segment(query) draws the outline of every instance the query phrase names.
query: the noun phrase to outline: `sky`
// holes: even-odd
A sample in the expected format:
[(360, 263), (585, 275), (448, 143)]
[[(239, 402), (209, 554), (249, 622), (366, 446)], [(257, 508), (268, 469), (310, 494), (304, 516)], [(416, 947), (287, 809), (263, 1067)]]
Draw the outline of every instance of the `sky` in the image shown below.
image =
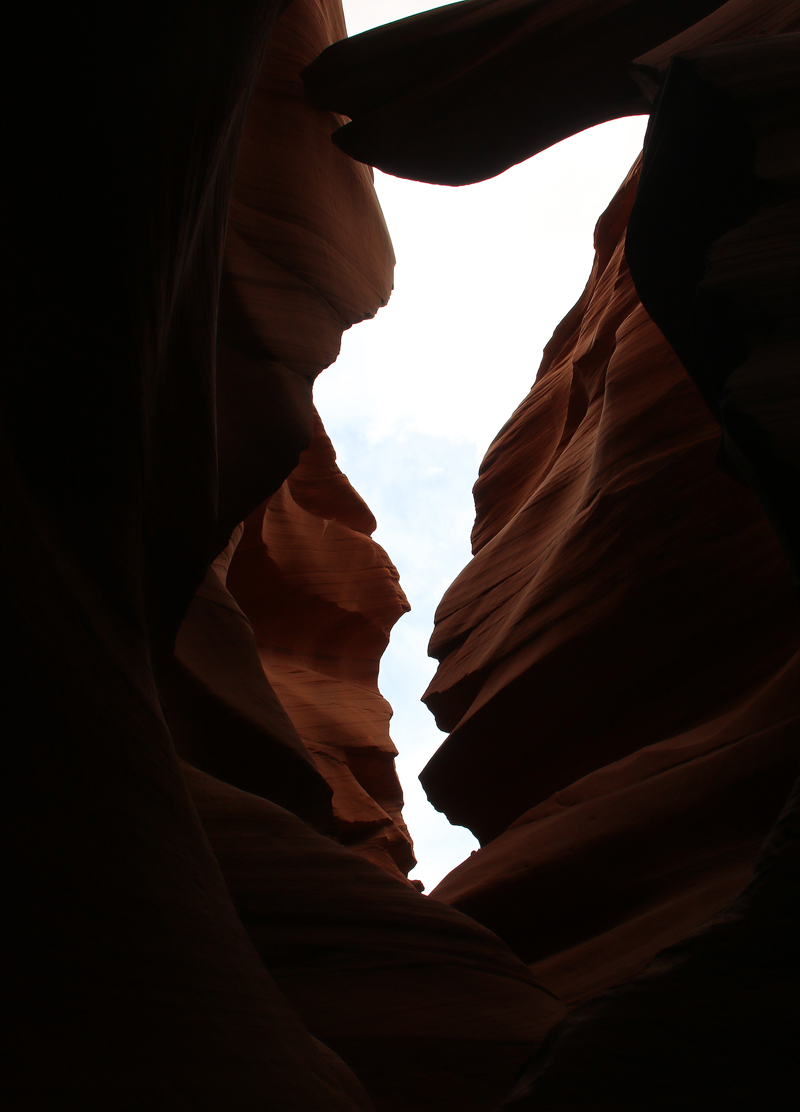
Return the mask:
[[(413, 838), (419, 866), (410, 874), (429, 890), (479, 844), (468, 830), (452, 825), (428, 803), (417, 776), (444, 738), (420, 699), (436, 667), (426, 654), (435, 609), (446, 589), (470, 559), (469, 539), (474, 513), (471, 491), (488, 445), (533, 384), (544, 345), (585, 286), (592, 264), (594, 226), (641, 149), (647, 118), (635, 117), (598, 126), (559, 144), (487, 182), (456, 188), (411, 182), (375, 172), (375, 185), (397, 256), (394, 291), (386, 309), (344, 334), (340, 358), (317, 379), (314, 400), (337, 452), (339, 465), (379, 521), (374, 539), (388, 551), (413, 610), (398, 622), (381, 665), (379, 687), (394, 709), (391, 733), (398, 750), (397, 770), (405, 795), (405, 817)], [(439, 5), (418, 0), (343, 0), (350, 35)]]

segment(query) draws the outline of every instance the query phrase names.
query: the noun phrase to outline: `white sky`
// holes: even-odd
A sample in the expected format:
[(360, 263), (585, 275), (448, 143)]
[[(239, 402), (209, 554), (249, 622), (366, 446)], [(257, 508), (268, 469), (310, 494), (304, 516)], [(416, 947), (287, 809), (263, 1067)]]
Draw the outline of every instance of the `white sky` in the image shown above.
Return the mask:
[[(395, 709), (391, 733), (400, 753), (396, 764), (406, 799), (405, 815), (420, 864), (412, 874), (430, 889), (478, 845), (468, 830), (453, 826), (429, 805), (416, 777), (444, 738), (420, 699), (436, 667), (426, 654), (435, 608), (448, 586), (470, 558), (469, 540), (474, 514), (471, 491), (483, 453), (533, 383), (545, 343), (582, 291), (591, 269), (593, 227), (642, 147), (645, 116), (604, 124), (574, 137), (482, 184), (453, 188), (410, 182), (375, 172), (376, 187), (397, 255), (394, 292), (386, 309), (344, 334), (341, 357), (316, 381), (315, 400), (343, 470), (374, 512), (379, 525), (375, 536), (396, 565), (413, 611), (398, 622), (381, 666), (380, 689)], [(417, 0), (343, 0), (350, 35), (439, 5)]]

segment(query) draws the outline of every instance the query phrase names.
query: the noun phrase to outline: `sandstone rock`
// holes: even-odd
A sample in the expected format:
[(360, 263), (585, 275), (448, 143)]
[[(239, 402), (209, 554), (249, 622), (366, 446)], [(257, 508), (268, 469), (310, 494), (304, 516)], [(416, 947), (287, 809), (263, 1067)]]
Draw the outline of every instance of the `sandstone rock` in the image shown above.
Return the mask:
[(800, 865), (800, 800), (796, 787), (755, 863), (751, 880), (739, 898), (693, 936), (663, 952), (643, 975), (576, 1010), (553, 1033), (502, 1107), (517, 1112), (549, 1112), (650, 1109), (661, 1112), (679, 1105), (695, 1112), (749, 1111), (756, 1108), (777, 1112), (792, 1105), (796, 1088), (796, 1034), (800, 1017), (798, 1002), (800, 978), (795, 941), (800, 905), (797, 882)]
[(231, 569), (232, 596), (224, 582), (241, 530), (219, 575), (211, 568), (180, 630), (175, 660), (162, 666), (159, 688), (181, 756), (210, 773), (285, 806), (318, 828), (330, 831), (401, 876), (414, 864), (410, 838), (401, 817), (402, 793), (394, 771), (395, 750), (387, 734), (390, 709), (377, 690), (377, 667), (391, 627), (407, 606), (388, 558), (370, 539), (375, 519), (335, 465), (335, 454), (310, 401), (314, 377), (337, 357), (342, 330), (374, 314), (390, 295), (394, 257), (369, 171), (332, 146), (329, 135), (343, 120), (304, 101), (299, 71), (329, 43), (346, 34), (339, 2), (296, 0), (278, 20), (263, 58), (238, 157), (226, 240), (218, 338), (220, 513), (217, 535), (221, 546), (241, 517), (252, 514)]
[(312, 107), (304, 98), (299, 73), (325, 46), (346, 34), (340, 0), (293, 0), (276, 24), (265, 53), (245, 125), (237, 162), (225, 246), (225, 261), (219, 310), (217, 403), (220, 468), (220, 511), (217, 550), (223, 549), (234, 527), (278, 488), (296, 464), (313, 431), (311, 386), (316, 375), (336, 359), (342, 331), (376, 313), (389, 300), (395, 257), (373, 186), (371, 169), (349, 159), (330, 142), (330, 134), (344, 122), (339, 115)]
[(291, 810), (318, 830), (335, 831), (331, 805), (332, 789), (320, 772), (263, 671), (251, 624), (226, 587), (227, 567), (244, 529), (240, 526), (225, 552), (210, 566), (205, 580), (196, 593), (178, 633), (174, 657), (160, 668), (158, 678), (159, 696), (177, 752), (182, 758), (238, 787), (269, 799)]
[(390, 707), (377, 691), (378, 666), (393, 624), (408, 608), (396, 571), (383, 550), (370, 538), (375, 519), (335, 465), (335, 454), (318, 417), (313, 442), (280, 490), (248, 518), (228, 571), (229, 590), (251, 622), (263, 671), (318, 768), (333, 788), (333, 811), (339, 838), (352, 849), (404, 876), (414, 863), (409, 835), (402, 818), (402, 793), (394, 768), (395, 748), (389, 736)]
[[(588, 1001), (553, 1031), (502, 1108), (537, 1111), (783, 1109), (794, 1100), (800, 975), (793, 939), (798, 917), (798, 787), (761, 845), (797, 770), (800, 691), (796, 650), (782, 668), (774, 661), (751, 690), (753, 645), (777, 641), (766, 627), (747, 630), (725, 667), (741, 688), (700, 713), (692, 729), (651, 744), (584, 777), (528, 811), (444, 881), (436, 893), (496, 928), (529, 960), (536, 975), (571, 1002)], [(642, 88), (659, 91), (646, 142), (642, 177), (628, 228), (627, 254), (641, 298), (682, 360), (723, 431), (719, 463), (754, 490), (796, 575), (798, 566), (797, 353), (797, 199), (798, 35), (798, 5), (731, 3), (639, 61)], [(501, 570), (480, 598), (467, 572), (456, 583), (434, 640), (444, 658), (444, 680), (431, 686), (442, 714), (461, 715), (443, 764), (427, 773), (431, 785), (457, 749), (461, 728), (494, 700), (502, 707), (503, 684), (540, 596), (550, 590), (572, 620), (582, 584), (563, 570), (564, 546), (581, 541), (603, 567), (615, 551), (615, 531), (607, 528), (591, 546), (591, 500), (561, 519), (558, 489), (529, 514), (547, 573), (512, 600), (502, 576), (519, 572), (509, 551), (518, 519), (577, 441), (596, 400), (591, 390), (564, 416), (562, 440), (543, 438), (553, 464), (525, 469), (521, 459), (536, 387), (490, 451), (485, 472), (501, 471), (505, 447), (510, 480), (475, 528), (477, 559), (494, 545)], [(586, 348), (602, 342), (604, 315), (613, 313), (613, 297), (598, 311), (599, 280), (558, 330), (542, 369), (549, 375), (578, 323), (589, 336)], [(786, 568), (780, 571), (782, 599), (772, 612), (784, 649), (797, 645), (796, 609)], [(614, 321), (604, 392), (608, 404), (615, 398), (613, 369), (639, 307), (632, 305)], [(746, 590), (767, 598), (770, 588), (746, 558), (727, 587), (738, 606)], [(571, 662), (582, 682), (604, 659), (576, 630)], [(726, 649), (720, 644), (700, 651), (696, 668), (713, 691)], [(732, 556), (737, 530), (711, 523), (726, 503), (717, 495), (705, 521)], [(494, 754), (512, 715), (484, 720), (484, 746)], [(496, 785), (490, 785), (482, 821), (489, 837), (502, 820)], [(539, 621), (544, 644), (558, 652), (561, 616)], [(669, 364), (648, 354), (646, 392)], [(723, 547), (705, 545), (704, 560), (723, 571)], [(684, 517), (679, 528), (686, 555), (697, 534)], [(460, 737), (468, 766), (480, 727)], [(688, 657), (703, 643), (695, 636), (675, 641)], [(672, 688), (676, 707), (693, 689), (685, 679)], [(476, 803), (463, 784), (453, 810)], [(617, 709), (601, 703), (600, 734)], [(717, 583), (691, 606), (701, 616)], [(612, 454), (598, 437), (598, 471)], [(613, 292), (618, 297), (631, 280), (617, 272)], [(668, 641), (675, 617), (659, 624), (659, 636)], [(534, 679), (540, 658), (534, 650), (526, 662)], [(529, 685), (528, 697), (541, 712), (538, 686)], [(578, 339), (573, 367), (588, 363)], [(632, 536), (647, 517), (626, 518)], [(528, 427), (548, 430), (542, 415)]]
[(310, 1031), (345, 1059), (367, 1089), (379, 1112), (488, 1112), (512, 1084), (527, 1053), (564, 1014), (564, 1006), (540, 988), (526, 967), (492, 934), (472, 921), (326, 839), (274, 804), (242, 792), (184, 765), (186, 780), (239, 915), (262, 960)]

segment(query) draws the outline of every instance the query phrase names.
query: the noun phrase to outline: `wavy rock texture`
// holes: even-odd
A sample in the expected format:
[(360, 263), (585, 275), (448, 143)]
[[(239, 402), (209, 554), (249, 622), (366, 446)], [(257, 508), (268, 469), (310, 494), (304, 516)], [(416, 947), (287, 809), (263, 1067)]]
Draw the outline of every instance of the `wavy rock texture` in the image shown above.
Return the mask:
[[(335, 465), (335, 453), (309, 400), (313, 378), (337, 356), (343, 330), (375, 313), (391, 293), (393, 253), (368, 169), (343, 156), (329, 141), (341, 119), (305, 103), (298, 73), (329, 41), (346, 34), (340, 4), (297, 0), (276, 24), (262, 63), (239, 151), (226, 242), (219, 329), (220, 499), (226, 527), (259, 501), (217, 572), (210, 570), (180, 630), (175, 661), (163, 668), (159, 685), (182, 756), (241, 788), (267, 795), (403, 876), (414, 864), (409, 836), (401, 817), (402, 793), (394, 771), (395, 750), (388, 736), (389, 707), (377, 692), (377, 667), (392, 625), (408, 606), (384, 551), (369, 540), (375, 519)], [(235, 548), (230, 575), (234, 599), (224, 583)]]
[(738, 896), (749, 879), (755, 858), (796, 774), (800, 747), (800, 710), (797, 693), (800, 677), (800, 657), (796, 653), (783, 669), (733, 709), (683, 735), (644, 748), (581, 779), (521, 816), (501, 835), (455, 870), (433, 892), (434, 897), (461, 909), (502, 936), (530, 966), (538, 980), (570, 1005), (585, 1000), (641, 971), (659, 950), (679, 941)]
[[(793, 134), (800, 109), (800, 45), (797, 34), (760, 37), (696, 51), (690, 35), (682, 43), (687, 50), (667, 68), (645, 146), (643, 179), (629, 229), (629, 258), (639, 292), (686, 365), (722, 426), (724, 449), (759, 496), (796, 574), (799, 564), (797, 443), (798, 381), (796, 373), (798, 265), (797, 145)], [(661, 953), (643, 975), (576, 1011), (534, 1060), (504, 1108), (519, 1110), (673, 1108), (677, 1103), (688, 1109), (783, 1109), (795, 1100), (797, 1081), (795, 1034), (800, 1024), (800, 966), (794, 941), (800, 916), (800, 792), (797, 785), (760, 853), (743, 893), (696, 933)], [(798, 686), (794, 661), (785, 674), (792, 681), (783, 721), (756, 738), (768, 750), (787, 726), (795, 735)], [(781, 5), (784, 14), (797, 18), (796, 5)], [(743, 4), (731, 4), (728, 11), (741, 16)]]
[(382, 549), (369, 538), (376, 525), (370, 512), (335, 465), (335, 453), (317, 417), (315, 437), (296, 468), (278, 492), (248, 518), (228, 571), (228, 588), (251, 622), (263, 671), (316, 765), (334, 790), (332, 804), (338, 838), (356, 851), (403, 877), (414, 864), (411, 841), (402, 818), (402, 793), (394, 768), (395, 748), (389, 737), (390, 708), (377, 689), (378, 666), (393, 624), (408, 608), (395, 569)]
[(430, 797), (456, 821), (465, 822), (488, 844), (449, 875), (432, 893), (499, 932), (561, 999), (577, 1002), (638, 972), (665, 946), (684, 937), (740, 893), (795, 776), (800, 753), (796, 623), (791, 576), (755, 497), (714, 465), (720, 431), (687, 375), (638, 300), (624, 259), (625, 228), (639, 174), (638, 163), (597, 227), (595, 268), (585, 293), (548, 345), (536, 385), (489, 450), (476, 487), (475, 557), (440, 603), (431, 650), (443, 660), (425, 698), (451, 733), (421, 776)]
[[(271, 455), (242, 454), (233, 440), (237, 505), (266, 493), (210, 567), (179, 631), (174, 657), (159, 672), (160, 695), (190, 789), (237, 912), (260, 956), (311, 1034), (344, 1055), (378, 1109), (396, 1112), (445, 1107), (486, 1111), (504, 1095), (526, 1057), (565, 1010), (498, 939), (468, 919), (422, 898), (404, 876), (414, 863), (388, 729), (391, 710), (377, 690), (378, 665), (393, 623), (408, 608), (393, 565), (370, 537), (376, 521), (336, 465), (335, 452), (316, 413), (311, 442), (285, 477), (305, 428), (308, 384), (336, 354), (343, 326), (372, 314), (389, 291), (391, 254), (367, 170), (352, 163), (327, 142), (333, 119), (298, 100), (296, 74), (307, 51), (319, 49), (320, 14), (328, 13), (331, 34), (342, 31), (325, 6), (301, 3), (287, 10), (269, 44), (247, 125), (235, 183), (221, 305), (221, 377), (238, 392), (244, 360), (259, 382), (279, 382), (270, 397), (289, 430), (275, 423), (281, 455), (277, 456), (271, 427), (238, 429), (248, 453), (252, 444)], [(239, 392), (223, 401), (239, 420), (246, 405), (263, 421), (265, 398)], [(330, 192), (320, 193), (320, 173)]]
[(159, 696), (177, 752), (183, 759), (238, 787), (270, 799), (287, 808), (319, 830), (334, 832), (331, 786), (320, 773), (286, 711), (265, 676), (250, 622), (226, 587), (226, 577), (231, 558), (244, 529), (240, 525), (224, 553), (210, 567), (192, 601), (178, 634), (174, 657), (158, 671)]
[[(442, 662), (424, 698), (450, 734), (422, 775), (434, 803), (487, 842), (527, 810), (575, 778), (716, 715), (780, 669), (797, 647), (790, 576), (756, 498), (714, 465), (720, 432), (688, 376), (638, 301), (624, 258), (624, 232), (638, 177), (638, 165), (598, 225), (596, 265), (586, 292), (549, 344), (536, 384), (488, 452), (476, 488), (475, 557), (449, 590), (438, 609), (431, 650)], [(493, 758), (488, 768), (484, 750), (491, 733)]]
[(586, 293), (549, 344), (536, 385), (491, 448), (476, 486), (475, 558), (442, 601), (431, 648), (442, 664), (425, 697), (451, 735), (421, 777), (433, 801), (487, 842), (432, 893), (492, 927), (523, 956), (541, 981), (578, 1008), (549, 1038), (504, 1109), (783, 1108), (794, 1099), (798, 966), (791, 940), (799, 917), (797, 792), (774, 824), (797, 772), (800, 732), (797, 612), (790, 569), (798, 567), (797, 377), (797, 153), (798, 86), (797, 5), (732, 3), (638, 61), (641, 88), (660, 92), (645, 148), (644, 178), (632, 219), (631, 261), (638, 289), (675, 351), (642, 308), (625, 263), (626, 227), (639, 174), (638, 165), (598, 226), (596, 265)]
[(263, 59), (242, 137), (231, 201), (219, 311), (217, 404), (220, 463), (220, 513), (217, 552), (225, 546), (235, 526), (279, 487), (296, 464), (313, 431), (311, 388), (315, 376), (337, 358), (342, 331), (376, 313), (388, 300), (392, 288), (394, 255), (373, 186), (371, 169), (344, 156), (330, 143), (330, 135), (344, 120), (332, 112), (315, 110), (304, 100), (299, 71), (331, 42), (346, 36), (339, 0), (293, 0), (275, 27)]

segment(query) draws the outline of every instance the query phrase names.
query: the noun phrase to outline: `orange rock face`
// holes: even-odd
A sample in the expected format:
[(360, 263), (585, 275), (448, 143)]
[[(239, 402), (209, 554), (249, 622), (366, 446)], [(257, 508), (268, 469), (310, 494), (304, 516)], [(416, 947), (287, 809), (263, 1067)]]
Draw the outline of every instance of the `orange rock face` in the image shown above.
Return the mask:
[[(372, 515), (335, 466), (335, 454), (311, 405), (311, 383), (337, 357), (342, 331), (374, 313), (390, 296), (394, 258), (369, 169), (339, 153), (329, 138), (342, 119), (304, 101), (298, 72), (327, 45), (346, 33), (339, 3), (297, 0), (277, 22), (264, 56), (239, 150), (226, 241), (218, 342), (218, 390), (220, 454), (220, 525), (230, 531), (253, 506), (229, 572), (235, 602), (224, 585), (232, 550), (220, 576), (210, 573), (178, 637), (178, 664), (163, 668), (162, 693), (183, 756), (240, 787), (264, 792), (401, 875), (414, 864), (410, 839), (401, 818), (402, 793), (394, 771), (394, 749), (388, 734), (390, 709), (377, 692), (377, 666), (391, 627), (407, 607), (389, 558), (368, 538), (376, 526)], [(220, 650), (234, 645), (247, 670), (233, 668)], [(332, 815), (323, 779), (334, 789)], [(222, 608), (227, 629), (219, 642)]]
[(411, 841), (401, 816), (402, 794), (394, 769), (396, 750), (389, 737), (390, 707), (377, 691), (378, 666), (393, 624), (408, 608), (395, 569), (382, 549), (369, 538), (376, 525), (371, 514), (336, 466), (332, 447), (318, 418), (313, 442), (280, 490), (249, 517), (227, 573), (228, 588), (251, 622), (265, 675), (318, 768), (333, 788), (333, 810), (339, 839), (350, 848), (404, 876), (414, 864)]
[(217, 347), (220, 509), (217, 535), (221, 548), (242, 516), (249, 516), (191, 604), (178, 638), (176, 659), (161, 666), (160, 691), (181, 756), (240, 788), (263, 793), (402, 876), (414, 865), (410, 838), (401, 817), (402, 793), (394, 771), (394, 749), (388, 734), (390, 708), (377, 692), (377, 667), (392, 625), (407, 607), (390, 561), (370, 539), (375, 519), (335, 465), (335, 454), (310, 401), (314, 377), (337, 357), (342, 330), (374, 314), (390, 297), (394, 257), (368, 168), (348, 159), (329, 142), (341, 118), (304, 101), (299, 70), (345, 30), (340, 4), (319, 0), (297, 0), (276, 23), (264, 56), (245, 125), (234, 180), (226, 240)]
[(187, 783), (239, 917), (266, 967), (280, 973), (282, 990), (311, 1035), (345, 1058), (380, 1111), (407, 1112), (453, 1106), (467, 1112), (485, 1112), (502, 1097), (525, 1059), (565, 1010), (502, 942), (470, 919), (421, 896), (405, 877), (414, 862), (388, 728), (391, 710), (377, 689), (378, 665), (392, 626), (407, 607), (394, 566), (372, 538), (375, 519), (336, 465), (335, 452), (309, 402), (312, 378), (336, 356), (342, 328), (375, 312), (391, 287), (391, 250), (367, 172), (328, 143), (335, 117), (311, 108), (297, 97), (297, 71), (330, 33), (343, 33), (337, 5), (294, 4), (278, 24), (265, 56), (237, 167), (221, 299), (220, 376), (221, 513), (260, 498), (207, 572), (179, 631), (174, 658), (159, 669), (159, 693)]
[(791, 579), (779, 546), (754, 496), (715, 465), (720, 431), (687, 374), (638, 301), (624, 257), (625, 228), (639, 173), (638, 162), (597, 227), (595, 267), (582, 299), (554, 334), (534, 387), (489, 450), (476, 485), (475, 557), (440, 603), (430, 650), (442, 660), (425, 698), (450, 735), (421, 776), (429, 797), (454, 820), (469, 825), (487, 845), (451, 873), (432, 893), (499, 932), (563, 1000), (579, 1001), (638, 972), (663, 946), (682, 938), (739, 894), (794, 779), (798, 760), (797, 635)]
[(783, 803), (796, 771), (798, 758), (800, 658), (796, 653), (782, 670), (734, 708), (680, 736), (644, 748), (577, 781), (521, 816), (503, 833), (441, 881), (432, 895), (470, 914), (505, 938), (530, 965), (537, 979), (570, 1005), (585, 1000), (639, 972), (662, 949), (682, 939), (739, 895), (748, 880), (758, 852)]
[[(596, 265), (586, 292), (550, 342), (536, 384), (489, 450), (476, 485), (475, 556), (440, 604), (430, 651), (442, 661), (425, 697), (440, 725), (452, 732), (422, 775), (433, 802), (486, 841), (572, 779), (713, 716), (774, 674), (797, 647), (789, 577), (778, 546), (755, 498), (714, 464), (720, 432), (691, 381), (637, 299), (624, 258), (624, 225), (636, 190), (637, 166), (598, 225)], [(485, 764), (487, 730), (492, 734), (492, 766)], [(739, 645), (753, 647), (743, 662)]]

